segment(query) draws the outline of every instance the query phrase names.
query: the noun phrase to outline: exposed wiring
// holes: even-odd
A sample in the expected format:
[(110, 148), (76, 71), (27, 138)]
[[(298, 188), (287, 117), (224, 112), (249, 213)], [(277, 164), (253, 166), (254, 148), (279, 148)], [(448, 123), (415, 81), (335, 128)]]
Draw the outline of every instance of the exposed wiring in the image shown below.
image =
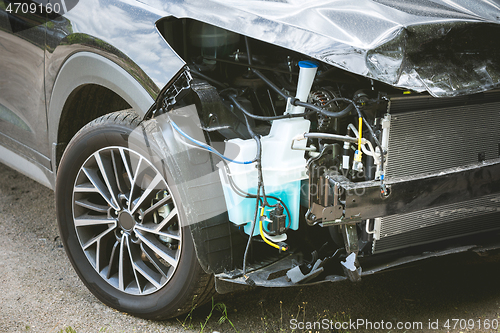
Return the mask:
[(361, 149), (362, 135), (362, 128), (363, 120), (361, 116), (357, 119), (359, 119), (358, 123), (359, 133), (357, 143), (357, 148), (354, 154), (354, 156), (353, 169), (358, 170), (360, 170), (358, 168), (362, 162), (362, 153)]
[[(355, 133), (355, 138), (347, 135), (342, 135), (327, 133), (318, 133), (312, 132), (300, 134), (293, 138), (291, 148), (294, 149), (294, 142), (297, 141), (303, 140), (306, 138), (326, 140), (341, 141), (341, 142), (358, 143), (358, 132), (352, 124), (348, 124), (353, 127), (352, 131)], [(362, 143), (361, 148), (364, 153), (369, 156), (372, 156), (377, 164), (378, 164), (380, 160), (378, 154), (375, 150), (372, 143), (369, 140), (362, 138)]]
[[(257, 198), (257, 194), (251, 194), (239, 188), (234, 182), (230, 173), (230, 170), (228, 165), (226, 161), (222, 160), (223, 163), (225, 167), (226, 173), (228, 180), (228, 182), (231, 188), (237, 195), (242, 197), (245, 198)], [(286, 226), (286, 230), (290, 229), (291, 223), (291, 217), (289, 209), (287, 205), (280, 199), (274, 196), (272, 196), (266, 195), (266, 198), (270, 198), (269, 199), (278, 201), (285, 210), (287, 213), (287, 218), (288, 222)]]
[(384, 174), (384, 155), (385, 153), (380, 142), (374, 132), (373, 129), (367, 121), (366, 119), (359, 108), (356, 104), (353, 104), (355, 107), (358, 114), (358, 117), (362, 119), (362, 120), (365, 124), (368, 130), (368, 131), (378, 147), (380, 151), (380, 155), (381, 159), (380, 164), (380, 169), (381, 173), (380, 178), (380, 188), (381, 194), (386, 198), (389, 194), (387, 188), (384, 182), (385, 177)]
[(361, 117), (359, 117), (358, 120), (359, 133), (358, 138), (358, 150), (361, 151), (362, 139), (362, 130), (363, 118)]
[[(252, 221), (250, 233), (244, 253), (243, 264), (243, 275), (246, 282), (250, 285), (255, 285), (255, 282), (246, 274), (248, 253), (252, 240), (257, 220), (258, 214), (259, 202), (262, 202), (262, 207), (273, 207), (282, 204), (287, 212), (289, 222), (286, 229), (290, 228), (291, 220), (290, 213), (288, 207), (283, 203), (281, 199), (274, 197), (268, 197), (278, 201), (277, 205), (270, 205), (267, 201), (267, 196), (265, 195), (261, 164), (261, 146), (260, 139), (252, 130), (247, 118), (245, 117), (249, 132), (256, 141), (257, 145), (257, 155), (254, 160), (242, 162), (233, 160), (221, 154), (213, 148), (191, 137), (181, 130), (175, 122), (171, 120), (171, 125), (177, 132), (200, 148), (213, 153), (221, 158), (225, 166), (229, 182), (230, 185), (237, 195), (243, 196), (246, 198), (256, 198), (256, 207), (253, 221)], [(236, 186), (229, 172), (229, 168), (226, 162), (227, 161), (240, 164), (248, 164), (256, 162), (259, 175), (259, 180), (256, 196), (245, 192)], [(285, 251), (286, 248), (276, 245), (281, 251)], [(263, 199), (261, 199), (261, 190), (262, 192)], [(264, 237), (264, 241), (269, 242)], [(262, 227), (262, 222), (259, 223)]]
[[(290, 100), (291, 104), (295, 106), (301, 106), (314, 111), (330, 117), (336, 118), (341, 117), (348, 114), (352, 111), (353, 107), (358, 109), (355, 103), (351, 100), (344, 98), (334, 98), (328, 102), (342, 101), (350, 103), (346, 108), (338, 112), (332, 112), (325, 109), (319, 107), (313, 104), (301, 101), (295, 97), (290, 96), (284, 92), (263, 74), (261, 72), (254, 68), (249, 67), (249, 70), (257, 76), (263, 81), (274, 91), (286, 100)], [(247, 51), (248, 63), (249, 66), (252, 66), (251, 57), (251, 52), (248, 37), (245, 36), (245, 42)], [(281, 117), (291, 117), (291, 115), (278, 116)]]
[[(346, 108), (338, 112), (333, 112), (322, 108), (310, 103), (303, 102), (296, 98), (288, 95), (279, 89), (279, 88), (260, 72), (258, 70), (252, 69), (252, 72), (265, 82), (269, 87), (285, 99), (290, 101), (292, 105), (297, 106), (301, 106), (311, 110), (329, 117), (338, 118), (348, 114), (355, 108), (357, 107), (353, 101), (346, 98), (341, 98), (341, 97), (330, 100), (327, 104), (338, 101), (342, 101), (350, 103)], [(302, 116), (302, 114), (293, 114), (289, 115), (284, 115), (280, 117), (289, 117), (298, 115)]]
[[(248, 193), (239, 188), (234, 182), (230, 173), (229, 167), (225, 161), (221, 161), (224, 163), (226, 171), (226, 175), (228, 176), (228, 182), (232, 190), (238, 195), (245, 198), (257, 198), (257, 195)], [(265, 195), (267, 199), (268, 198), (272, 200), (276, 200), (285, 210), (287, 214), (287, 218), (288, 222), (285, 228), (286, 228), (287, 231), (290, 227), (291, 225), (291, 217), (289, 209), (285, 202), (278, 198), (274, 196)]]
[(252, 237), (255, 227), (258, 214), (259, 204), (260, 198), (260, 192), (261, 188), (259, 183), (257, 190), (256, 206), (255, 209), (254, 218), (251, 225), (251, 229), (249, 237), (246, 246), (243, 259), (243, 276), (245, 280), (246, 283), (254, 287), (255, 283), (246, 273), (247, 259), (249, 249), (252, 241)]
[[(378, 154), (370, 141), (361, 137), (362, 143), (361, 148), (363, 152), (364, 153), (369, 156), (372, 156), (374, 159), (376, 164), (380, 164), (380, 159), (379, 154)], [(352, 131), (356, 138), (360, 138), (359, 134), (355, 126), (352, 123), (348, 125), (348, 129)], [(366, 145), (368, 145), (368, 148), (366, 148)]]
[[(222, 158), (220, 152), (217, 156), (221, 157), (228, 177), (228, 182), (233, 191), (238, 195), (245, 198), (261, 198), (256, 194), (251, 194), (240, 189), (234, 182), (230, 173), (229, 167), (226, 161), (233, 162), (231, 159), (226, 158)], [(287, 224), (286, 229), (289, 229), (291, 222), (290, 212), (286, 204), (280, 199), (276, 197), (272, 196), (268, 196), (264, 193), (266, 200), (263, 205), (270, 207), (274, 207), (281, 204), (287, 212), (288, 220)], [(182, 142), (190, 147), (195, 148), (206, 150), (206, 146), (207, 147), (213, 148), (198, 141), (190, 137), (181, 130), (185, 135), (184, 137), (188, 138), (190, 141), (195, 143), (197, 145), (192, 145), (184, 141)], [(254, 135), (254, 139), (256, 139), (257, 145), (257, 156), (255, 162), (259, 161), (258, 165), (260, 165), (260, 159), (261, 145), (260, 140), (250, 128), (250, 132)], [(270, 205), (267, 201), (267, 197), (278, 202), (279, 203), (275, 205)], [(172, 127), (177, 130), (178, 128), (177, 124), (171, 120)], [(263, 188), (263, 179), (260, 184)], [(247, 121), (247, 127), (249, 124)]]
[(310, 112), (301, 113), (295, 114), (286, 114), (278, 116), (261, 116), (255, 115), (246, 110), (237, 100), (235, 95), (232, 95), (228, 94), (227, 96), (232, 102), (236, 108), (237, 108), (244, 113), (244, 115), (257, 120), (268, 121), (291, 118), (304, 117), (310, 114), (312, 113)]
[(250, 164), (256, 162), (256, 159), (248, 161), (237, 161), (229, 158), (220, 153), (216, 150), (210, 146), (203, 143), (191, 137), (181, 130), (175, 122), (171, 120), (170, 123), (173, 128), (180, 134), (187, 139), (195, 144), (216, 155), (227, 161), (238, 164)]
[[(256, 224), (260, 199), (261, 186), (263, 185), (259, 182), (256, 195), (251, 195), (242, 191), (242, 190), (238, 188), (242, 193), (235, 192), (239, 195), (245, 195), (245, 197), (252, 197), (256, 198), (256, 205), (254, 217), (253, 221), (252, 221), (250, 234), (248, 239), (244, 254), (243, 263), (243, 275), (246, 282), (250, 285), (254, 286), (255, 282), (246, 274), (248, 252), (252, 241), (252, 237)], [(258, 150), (256, 158), (252, 161), (244, 161), (246, 162), (235, 161), (221, 154), (211, 147), (191, 137), (182, 131), (175, 122), (171, 121), (171, 125), (177, 132), (190, 141), (194, 143), (201, 148), (209, 151), (222, 158), (227, 169), (228, 167), (225, 161), (241, 164), (249, 164), (255, 162), (260, 161), (260, 157), (261, 153), (260, 144), (258, 146)], [(256, 141), (260, 143), (260, 139)]]
[(336, 98), (329, 101), (333, 102), (338, 101), (345, 101), (351, 103), (352, 103), (342, 110), (337, 112), (332, 112), (312, 104), (311, 103), (303, 102), (297, 99), (293, 98), (292, 101), (292, 105), (297, 106), (301, 106), (314, 111), (318, 113), (320, 113), (326, 116), (334, 118), (338, 118), (344, 116), (348, 114), (353, 110), (353, 105), (355, 109), (357, 107), (354, 103), (354, 102), (348, 99), (344, 98)]
[(248, 132), (257, 143), (258, 147), (256, 156), (254, 160), (256, 162), (256, 166), (258, 171), (258, 183), (261, 187), (262, 191), (263, 203), (264, 207), (278, 207), (279, 203), (275, 205), (270, 205), (267, 200), (263, 178), (261, 158), (262, 153), (261, 146), (260, 138), (256, 135), (251, 127), (247, 117), (248, 112), (237, 102), (233, 96), (229, 96), (234, 103), (244, 112), (245, 120)]
[[(235, 97), (230, 95), (229, 97), (236, 107), (240, 109), (245, 115), (245, 120), (249, 134), (257, 141), (259, 149), (258, 149), (256, 158), (254, 159), (257, 165), (258, 173), (258, 182), (256, 200), (256, 205), (254, 217), (252, 222), (249, 236), (244, 254), (243, 263), (243, 276), (247, 284), (254, 286), (255, 283), (246, 273), (247, 256), (252, 240), (257, 218), (260, 198), (262, 189), (263, 202), (262, 215), (265, 206), (270, 206), (267, 201), (264, 186), (262, 171), (262, 163), (261, 165), (262, 152), (260, 144), (260, 139), (253, 131), (248, 120), (247, 116), (249, 117), (254, 116), (245, 110), (237, 101)], [(245, 41), (248, 53), (248, 62), (250, 66), (252, 64), (248, 38), (245, 36)], [(262, 221), (260, 221), (260, 232), (262, 236)], [(264, 236), (264, 240), (267, 244), (267, 240)], [(289, 213), (288, 208), (286, 208), (288, 215)]]
[(295, 141), (299, 141), (302, 140), (306, 138), (317, 139), (331, 140), (345, 142), (356, 143), (358, 142), (357, 138), (353, 138), (353, 137), (335, 134), (328, 133), (324, 133), (308, 132), (309, 133), (304, 133), (299, 135), (292, 139)]
[(288, 95), (284, 92), (271, 81), (263, 74), (259, 71), (256, 69), (251, 68), (252, 72), (257, 76), (263, 81), (273, 90), (279, 95), (285, 99), (289, 99), (290, 98), (294, 99), (295, 98)]
[(245, 118), (247, 129), (252, 138), (257, 141), (257, 144), (259, 148), (257, 151), (257, 154), (255, 158), (256, 165), (258, 172), (258, 186), (260, 186), (262, 191), (263, 201), (263, 205), (266, 206), (270, 206), (267, 201), (264, 185), (263, 177), (262, 172), (262, 153), (261, 146), (260, 137), (256, 135), (251, 127), (247, 117), (245, 115)]
[[(372, 128), (368, 123), (355, 102), (346, 98), (334, 98), (326, 104), (342, 101), (350, 104), (346, 107), (338, 112), (329, 111), (324, 108), (305, 102), (303, 102), (294, 97), (290, 96), (277, 86), (263, 74), (258, 70), (252, 67), (252, 60), (249, 39), (245, 37), (249, 70), (266, 83), (269, 88), (288, 101), (295, 106), (301, 106), (311, 111), (298, 114), (287, 114), (278, 116), (268, 117), (255, 115), (245, 109), (237, 99), (239, 93), (233, 89), (224, 89), (220, 94), (226, 95), (233, 105), (244, 114), (248, 131), (252, 137), (256, 141), (257, 149), (257, 153), (255, 159), (248, 161), (236, 161), (220, 153), (212, 147), (189, 136), (179, 128), (175, 122), (171, 121), (171, 126), (182, 136), (200, 148), (208, 151), (218, 156), (222, 159), (225, 166), (230, 186), (237, 195), (250, 199), (256, 199), (254, 216), (250, 228), (250, 234), (245, 249), (243, 260), (243, 275), (247, 283), (255, 286), (255, 282), (247, 275), (247, 269), (248, 255), (256, 225), (259, 222), (259, 233), (265, 243), (284, 252), (288, 249), (280, 244), (275, 244), (264, 235), (263, 218), (265, 211), (265, 207), (275, 207), (282, 205), (286, 211), (288, 216), (287, 230), (291, 225), (291, 216), (288, 208), (281, 199), (266, 195), (263, 177), (261, 158), (262, 158), (262, 148), (259, 136), (254, 133), (248, 121), (249, 118), (266, 121), (298, 117), (304, 117), (312, 113), (320, 114), (328, 117), (335, 118), (346, 116), (355, 109), (358, 115), (359, 131), (357, 142), (359, 155), (357, 156), (361, 161), (361, 153), (364, 147), (363, 132), (363, 121), (380, 150), (382, 162), (381, 189), (382, 193), (385, 194), (385, 187), (383, 183), (383, 170), (384, 152)], [(237, 186), (232, 178), (227, 162), (239, 164), (247, 164), (256, 163), (256, 167), (258, 172), (258, 178), (257, 193), (253, 195), (242, 190)], [(276, 204), (272, 205), (268, 202), (268, 198), (276, 200)], [(211, 81), (220, 87), (224, 87), (223, 83)], [(374, 154), (372, 144), (369, 143), (370, 149)], [(201, 73), (194, 74), (205, 79)], [(261, 208), (259, 219), (259, 207)]]

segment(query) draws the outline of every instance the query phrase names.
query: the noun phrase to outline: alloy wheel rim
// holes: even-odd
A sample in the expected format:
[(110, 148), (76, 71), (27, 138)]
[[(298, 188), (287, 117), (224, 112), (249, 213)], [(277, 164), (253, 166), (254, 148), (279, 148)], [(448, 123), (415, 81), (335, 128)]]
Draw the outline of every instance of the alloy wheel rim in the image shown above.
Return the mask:
[(73, 220), (79, 243), (88, 260), (98, 274), (113, 287), (128, 294), (137, 295), (146, 295), (158, 291), (168, 283), (178, 266), (181, 253), (182, 231), (180, 226), (176, 204), (165, 178), (147, 158), (129, 148), (112, 146), (101, 149), (92, 154), (79, 169), (73, 188)]

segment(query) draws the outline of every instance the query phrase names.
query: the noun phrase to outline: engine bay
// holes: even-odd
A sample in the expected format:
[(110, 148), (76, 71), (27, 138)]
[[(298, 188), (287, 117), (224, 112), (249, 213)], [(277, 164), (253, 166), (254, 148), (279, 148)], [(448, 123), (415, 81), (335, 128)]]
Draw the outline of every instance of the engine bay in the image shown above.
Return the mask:
[[(457, 152), (455, 160), (435, 154), (462, 124), (460, 118), (472, 114), (468, 109), (461, 109), (462, 104), (482, 106), (486, 103), (498, 104), (498, 93), (437, 100), (427, 94), (405, 90), (342, 70), (295, 52), (194, 20), (168, 18), (158, 23), (159, 31), (186, 63), (186, 67), (166, 87), (146, 116), (153, 117), (195, 104), (203, 137), (197, 139), (171, 119), (169, 123), (184, 143), (218, 156), (214, 159), (222, 186), (229, 220), (233, 230), (244, 243), (236, 256), (242, 257), (232, 269), (219, 274), (218, 278), (241, 279), (251, 285), (255, 283), (248, 273), (273, 264), (281, 267), (273, 268), (265, 280), (282, 278), (295, 284), (313, 280), (321, 274), (359, 280), (362, 272), (359, 259), (380, 252), (387, 252), (449, 238), (449, 233), (413, 242), (411, 237), (399, 239), (397, 245), (383, 245), (386, 239), (407, 232), (398, 228), (402, 220), (390, 218), (399, 214), (413, 214), (412, 221), (425, 221), (417, 215), (429, 208), (431, 216), (439, 210), (453, 209), (453, 198), (437, 202), (418, 194), (426, 191), (437, 182), (428, 175), (448, 174), (459, 179), (465, 175), (473, 179), (476, 164), (484, 165), (499, 158), (500, 129), (493, 125), (485, 134), (487, 142), (481, 142), (468, 160)], [(477, 224), (475, 228), (456, 232), (454, 237), (499, 227)], [(490, 207), (488, 213), (498, 213), (497, 194), (491, 194), (494, 198), (483, 205)], [(497, 122), (494, 107), (482, 117), (485, 123)], [(437, 196), (456, 191), (457, 187), (441, 186)], [(278, 259), (288, 257), (287, 264), (276, 264)], [(474, 140), (472, 136), (461, 144), (456, 150)], [(416, 230), (423, 226), (418, 224), (407, 229)], [(473, 197), (464, 205), (474, 206)], [(486, 213), (479, 209), (473, 217)], [(453, 219), (446, 219), (441, 223), (451, 223)]]

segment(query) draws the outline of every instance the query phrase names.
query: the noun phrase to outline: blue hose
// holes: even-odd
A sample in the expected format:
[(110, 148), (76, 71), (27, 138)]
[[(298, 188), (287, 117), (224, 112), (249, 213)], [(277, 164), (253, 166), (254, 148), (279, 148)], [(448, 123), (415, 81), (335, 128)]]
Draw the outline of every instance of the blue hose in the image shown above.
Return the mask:
[(229, 158), (223, 155), (216, 150), (212, 147), (201, 142), (191, 137), (181, 130), (176, 123), (171, 120), (170, 121), (172, 126), (177, 132), (190, 141), (202, 148), (214, 154), (215, 154), (223, 159), (233, 163), (240, 164), (250, 164), (255, 162), (254, 160), (248, 161), (237, 161)]

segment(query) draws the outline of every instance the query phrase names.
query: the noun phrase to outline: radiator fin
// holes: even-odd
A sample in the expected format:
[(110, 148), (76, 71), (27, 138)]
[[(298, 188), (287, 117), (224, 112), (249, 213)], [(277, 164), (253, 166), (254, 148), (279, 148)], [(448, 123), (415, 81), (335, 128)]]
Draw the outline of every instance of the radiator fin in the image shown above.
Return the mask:
[(393, 114), (391, 118), (391, 123), (387, 161), (386, 178), (407, 176), (430, 173), (437, 173), (444, 169), (468, 165), (484, 160), (490, 160), (498, 157), (500, 152), (500, 102), (459, 106), (429, 110), (424, 110)]
[(380, 239), (373, 242), (373, 253), (380, 253), (398, 249), (437, 241), (490, 230), (500, 229), (500, 194), (495, 194), (476, 199), (463, 202), (446, 205), (436, 208), (427, 209), (410, 213), (385, 217), (381, 218), (381, 226)]

